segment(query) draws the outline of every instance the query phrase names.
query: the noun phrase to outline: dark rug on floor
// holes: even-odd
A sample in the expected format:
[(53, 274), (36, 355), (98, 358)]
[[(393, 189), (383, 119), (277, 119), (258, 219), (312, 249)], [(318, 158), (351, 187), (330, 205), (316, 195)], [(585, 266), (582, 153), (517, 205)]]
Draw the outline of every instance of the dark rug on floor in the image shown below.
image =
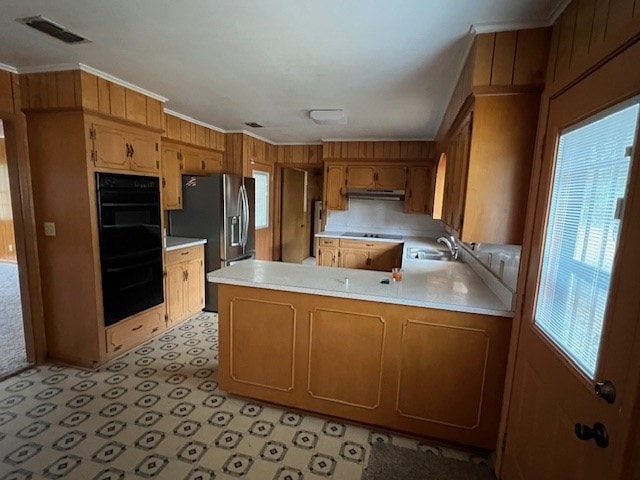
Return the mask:
[(0, 376), (13, 372), (27, 366), (22, 312), (17, 265), (13, 263), (0, 262)]
[(413, 450), (383, 443), (376, 443), (372, 445), (368, 464), (360, 480), (495, 480), (495, 476), (490, 468), (485, 465), (448, 458), (436, 455), (428, 451)]

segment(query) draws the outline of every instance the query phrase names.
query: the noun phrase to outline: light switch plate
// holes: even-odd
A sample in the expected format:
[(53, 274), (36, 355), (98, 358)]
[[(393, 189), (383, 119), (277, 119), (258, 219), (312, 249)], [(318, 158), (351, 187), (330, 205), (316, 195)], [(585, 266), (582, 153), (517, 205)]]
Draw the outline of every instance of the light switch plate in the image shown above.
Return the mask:
[(45, 236), (54, 237), (56, 236), (56, 227), (54, 222), (44, 222), (44, 232)]

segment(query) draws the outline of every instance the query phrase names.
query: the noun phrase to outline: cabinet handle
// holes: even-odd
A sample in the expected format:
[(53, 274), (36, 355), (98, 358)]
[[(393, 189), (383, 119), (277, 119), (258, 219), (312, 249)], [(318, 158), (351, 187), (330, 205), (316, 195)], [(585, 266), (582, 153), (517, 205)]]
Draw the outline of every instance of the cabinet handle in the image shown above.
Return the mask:
[(166, 180), (163, 176), (162, 181), (162, 187), (165, 188), (166, 186)]
[(366, 265), (369, 266), (371, 265), (371, 258), (367, 258)]
[(189, 271), (185, 271), (185, 280), (188, 281), (189, 279)]
[(201, 167), (204, 172), (205, 169), (205, 163), (203, 159), (201, 162)]
[(128, 158), (130, 155), (130, 146), (127, 142), (125, 145), (126, 145), (126, 157)]
[(142, 328), (143, 325), (141, 323), (139, 326), (132, 328), (132, 331), (136, 331)]
[(187, 252), (181, 252), (181, 255), (185, 256), (183, 255), (188, 255), (189, 254), (188, 250)]
[(370, 243), (366, 243), (365, 246), (370, 247), (376, 246), (374, 244)]

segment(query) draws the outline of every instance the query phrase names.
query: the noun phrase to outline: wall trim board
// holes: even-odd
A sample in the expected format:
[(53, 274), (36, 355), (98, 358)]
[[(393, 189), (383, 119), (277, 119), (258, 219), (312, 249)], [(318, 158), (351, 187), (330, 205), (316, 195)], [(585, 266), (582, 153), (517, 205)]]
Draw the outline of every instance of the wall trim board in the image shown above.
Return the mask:
[(221, 133), (231, 133), (221, 128), (217, 127), (184, 114), (165, 108), (164, 113), (184, 120), (204, 127)]
[(18, 69), (12, 66), (0, 62), (0, 70), (4, 70), (9, 72), (11, 73), (18, 74)]

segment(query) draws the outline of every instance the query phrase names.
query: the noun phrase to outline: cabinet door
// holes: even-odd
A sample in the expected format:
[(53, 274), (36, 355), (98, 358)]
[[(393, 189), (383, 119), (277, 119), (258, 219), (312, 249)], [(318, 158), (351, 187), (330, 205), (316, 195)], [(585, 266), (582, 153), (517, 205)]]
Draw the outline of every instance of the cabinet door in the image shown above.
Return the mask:
[(397, 166), (380, 166), (376, 168), (375, 177), (375, 187), (381, 189), (400, 190), (405, 189), (407, 178), (407, 168), (404, 166)]
[(336, 267), (338, 263), (337, 261), (338, 257), (338, 249), (329, 247), (320, 247), (318, 250), (318, 256), (316, 260), (317, 265), (321, 266)]
[(345, 188), (345, 169), (344, 165), (328, 165), (325, 170), (325, 178), (324, 182), (325, 187), (324, 191), (325, 199), (325, 209), (330, 210), (347, 210), (347, 202)]
[(185, 271), (182, 264), (177, 264), (173, 265), (167, 265), (166, 270), (166, 301), (168, 318), (170, 323), (174, 323), (184, 319), (186, 310), (185, 307)]
[(386, 249), (378, 249), (370, 251), (370, 269), (373, 270), (390, 272), (392, 268), (401, 266), (402, 260), (402, 245), (396, 245)]
[(204, 307), (204, 295), (205, 279), (204, 274), (203, 259), (201, 258), (184, 263), (184, 269), (186, 273), (185, 291), (186, 315), (189, 316), (193, 315), (201, 311)]
[(179, 157), (180, 151), (179, 147), (163, 144), (162, 149), (162, 169), (163, 201), (163, 208), (166, 210), (173, 210), (182, 209), (182, 190), (181, 169)]
[(374, 166), (356, 165), (349, 165), (346, 170), (347, 181), (346, 182), (349, 188), (375, 188), (375, 178), (376, 170)]
[(204, 163), (204, 173), (208, 175), (221, 172), (223, 158), (223, 154), (218, 152), (209, 152), (203, 157)]
[(93, 140), (94, 158), (95, 166), (104, 168), (128, 170), (130, 167), (128, 141), (127, 133), (123, 130), (112, 127), (99, 124), (93, 124)]
[(434, 180), (433, 167), (429, 166), (416, 166), (410, 168), (407, 184), (407, 189), (405, 199), (404, 209), (406, 213), (428, 214), (433, 214)]
[(369, 252), (365, 250), (347, 249), (341, 249), (339, 259), (340, 267), (346, 268), (363, 269), (368, 269), (371, 261), (369, 256)]
[(200, 175), (204, 173), (205, 169), (205, 163), (204, 156), (200, 150), (190, 148), (186, 147), (182, 147), (182, 163), (183, 173), (187, 174)]
[(131, 170), (145, 172), (158, 173), (160, 169), (159, 139), (153, 135), (147, 135), (143, 133), (133, 133), (128, 135), (129, 142), (131, 149)]

